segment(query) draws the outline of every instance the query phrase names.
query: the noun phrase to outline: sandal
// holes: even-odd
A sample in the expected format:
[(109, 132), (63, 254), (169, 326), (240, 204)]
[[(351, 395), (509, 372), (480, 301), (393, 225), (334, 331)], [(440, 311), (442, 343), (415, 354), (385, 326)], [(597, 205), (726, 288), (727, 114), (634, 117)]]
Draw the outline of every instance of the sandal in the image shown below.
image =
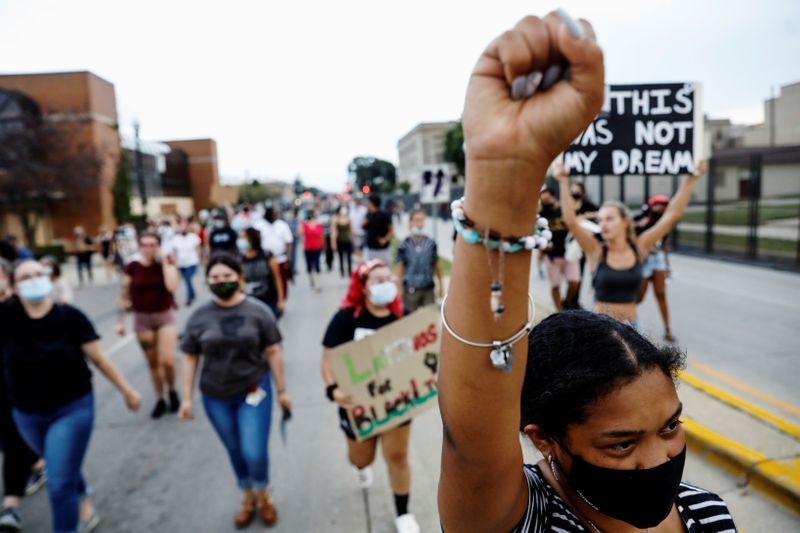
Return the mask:
[(239, 510), (235, 516), (234, 521), (235, 527), (238, 529), (242, 529), (248, 527), (253, 522), (255, 515), (255, 498), (250, 495), (246, 495), (241, 505)]
[(277, 523), (278, 517), (277, 511), (274, 505), (274, 503), (270, 494), (266, 492), (261, 492), (258, 497), (259, 513), (261, 519), (266, 526), (273, 526)]

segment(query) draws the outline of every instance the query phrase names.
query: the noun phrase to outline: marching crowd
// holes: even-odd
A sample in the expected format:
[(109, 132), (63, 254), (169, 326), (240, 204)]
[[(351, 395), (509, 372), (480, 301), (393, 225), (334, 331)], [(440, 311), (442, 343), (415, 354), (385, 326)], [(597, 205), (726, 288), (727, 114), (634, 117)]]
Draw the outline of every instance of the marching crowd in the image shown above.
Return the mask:
[[(297, 269), (298, 248), (302, 245), (310, 287), (319, 292), (323, 256), (329, 272), (338, 254), (340, 275), (350, 283), (322, 339), (324, 394), (339, 406), (339, 422), (359, 487), (369, 487), (378, 443), (386, 462), (399, 533), (416, 533), (421, 529), (409, 508), (411, 481), (408, 452), (411, 421), (364, 442), (357, 442), (346, 412), (352, 399), (338, 383), (324, 354), (347, 342), (363, 338), (415, 309), (441, 299), (443, 334), (438, 390), (443, 432), (439, 509), (442, 528), (447, 532), (620, 531), (736, 531), (732, 519), (720, 497), (682, 481), (686, 444), (674, 378), (685, 357), (675, 346), (657, 346), (640, 334), (636, 306), (652, 282), (664, 315), (666, 340), (674, 342), (662, 296), (667, 267), (662, 240), (681, 217), (705, 164), (686, 177), (673, 198), (651, 198), (647, 211), (635, 219), (621, 203), (590, 204), (580, 183), (571, 184), (563, 166), (555, 167), (559, 191), (541, 187), (548, 167), (598, 112), (603, 99), (604, 62), (590, 25), (559, 10), (542, 19), (528, 16), (486, 48), (470, 79), (463, 115), (468, 175), (465, 198), (453, 206), (458, 236), (448, 295), (444, 295), (435, 242), (424, 234), (424, 213), (411, 212), (409, 234), (393, 251), (394, 225), (377, 196), (320, 214), (313, 209), (293, 210), (285, 219), (275, 206), (243, 204), (234, 210), (220, 209), (136, 229), (129, 224), (91, 236), (76, 227), (74, 249), (81, 281), (92, 282), (92, 254), (100, 251), (111, 275), (120, 277), (118, 334), (126, 334), (128, 313), (151, 375), (153, 419), (170, 412), (191, 421), (197, 379), (206, 416), (225, 449), (243, 499), (232, 520), (241, 529), (258, 518), (268, 527), (279, 521), (270, 486), (269, 436), (273, 404), (287, 420), (293, 411), (284, 369), (280, 323)], [(5, 496), (0, 531), (20, 531), (20, 504), (31, 476), (46, 476), (54, 532), (90, 532), (100, 523), (82, 467), (95, 417), (90, 363), (115, 386), (131, 411), (145, 402), (105, 355), (91, 320), (70, 302), (54, 258), (35, 259), (12, 239), (3, 248), (10, 261), (0, 261), (1, 418)], [(533, 248), (542, 252), (557, 312), (535, 326), (528, 282)], [(595, 296), (593, 312), (577, 309), (582, 269), (590, 269)], [(541, 462), (523, 465), (520, 434), (541, 452)], [(196, 304), (195, 274), (201, 268), (213, 299)], [(179, 339), (174, 309), (181, 304), (192, 310)], [(185, 286), (186, 302), (174, 301), (181, 280)], [(182, 353), (180, 377), (175, 374), (177, 350)], [(568, 282), (565, 298), (560, 297), (562, 277)]]

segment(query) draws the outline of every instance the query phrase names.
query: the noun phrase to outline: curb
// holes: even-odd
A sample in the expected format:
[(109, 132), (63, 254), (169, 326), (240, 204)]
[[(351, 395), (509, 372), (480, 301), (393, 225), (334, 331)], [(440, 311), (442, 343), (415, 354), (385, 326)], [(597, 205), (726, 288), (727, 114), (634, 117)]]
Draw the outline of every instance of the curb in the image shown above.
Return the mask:
[(700, 424), (695, 420), (685, 417), (683, 421), (688, 446), (711, 463), (722, 467), (741, 478), (739, 485), (742, 489), (748, 485), (754, 487), (795, 512), (800, 513), (800, 458), (771, 459), (764, 455), (718, 433)]
[(751, 416), (760, 422), (765, 423), (769, 425), (788, 436), (800, 441), (800, 426), (792, 423), (734, 394), (715, 386), (696, 376), (686, 371), (682, 371), (679, 376), (682, 382), (706, 394)]

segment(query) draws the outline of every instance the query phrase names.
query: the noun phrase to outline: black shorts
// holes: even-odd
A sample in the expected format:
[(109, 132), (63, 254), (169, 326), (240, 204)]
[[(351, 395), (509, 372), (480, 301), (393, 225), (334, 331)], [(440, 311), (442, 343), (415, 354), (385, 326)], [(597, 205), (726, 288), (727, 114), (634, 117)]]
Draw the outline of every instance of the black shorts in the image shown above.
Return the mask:
[[(344, 408), (339, 407), (340, 428), (344, 433), (349, 440), (356, 441), (357, 439), (349, 420), (347, 412)], [(408, 421), (397, 427), (403, 427), (411, 425), (411, 420)]]

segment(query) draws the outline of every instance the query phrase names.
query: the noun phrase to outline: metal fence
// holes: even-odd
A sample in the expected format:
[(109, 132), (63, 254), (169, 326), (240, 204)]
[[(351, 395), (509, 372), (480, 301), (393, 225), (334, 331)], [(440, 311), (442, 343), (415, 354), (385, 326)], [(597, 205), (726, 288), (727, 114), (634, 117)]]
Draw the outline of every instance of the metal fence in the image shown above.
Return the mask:
[[(709, 173), (698, 182), (684, 216), (670, 236), (671, 249), (685, 253), (707, 255), (800, 271), (800, 146), (716, 149), (709, 161)], [(673, 196), (682, 179), (676, 176), (589, 176), (584, 179), (588, 197), (597, 204), (607, 200), (620, 200), (636, 212), (651, 197), (658, 194)], [(388, 196), (409, 210), (418, 204), (420, 195), (408, 193)], [(449, 208), (445, 203), (438, 206), (422, 206), (429, 216), (449, 217)], [(463, 187), (455, 187), (450, 191), (453, 199), (463, 196)]]

